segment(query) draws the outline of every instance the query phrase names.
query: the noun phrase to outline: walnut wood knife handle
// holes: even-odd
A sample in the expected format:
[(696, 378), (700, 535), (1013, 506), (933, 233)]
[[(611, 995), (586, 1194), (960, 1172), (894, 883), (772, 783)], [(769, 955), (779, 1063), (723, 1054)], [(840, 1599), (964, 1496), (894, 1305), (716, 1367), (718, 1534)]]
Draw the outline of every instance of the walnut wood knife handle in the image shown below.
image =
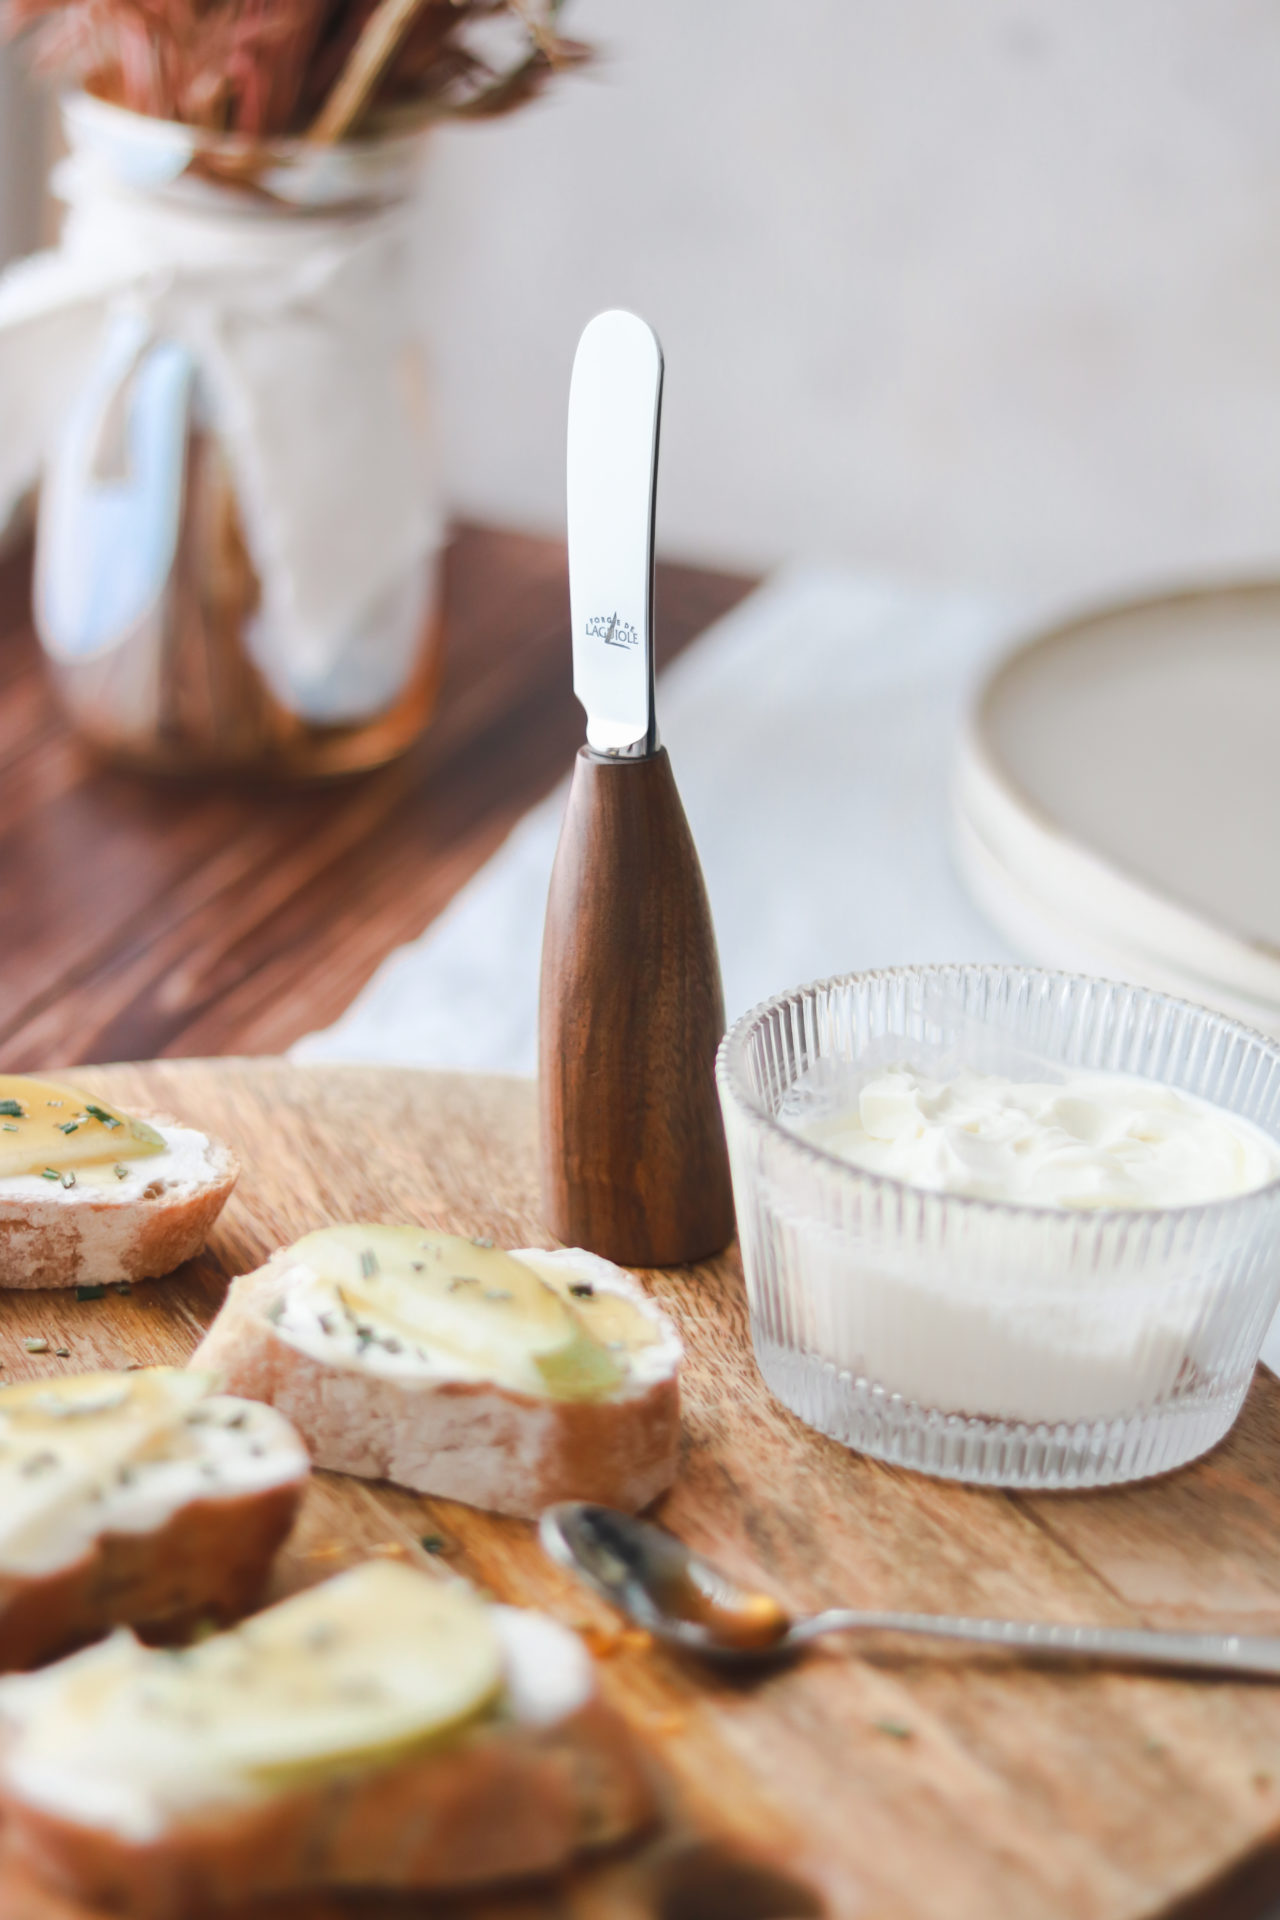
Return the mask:
[(694, 1261), (723, 1249), (733, 1234), (733, 1207), (724, 1134), (714, 1081), (714, 1055), (724, 1028), (723, 998), (714, 932), (701, 870), (665, 749), (638, 759), (604, 758), (584, 749), (579, 753), (552, 877), (543, 946), (540, 1015), (541, 1164), (544, 1218), (558, 1238), (629, 1266), (666, 1266)]

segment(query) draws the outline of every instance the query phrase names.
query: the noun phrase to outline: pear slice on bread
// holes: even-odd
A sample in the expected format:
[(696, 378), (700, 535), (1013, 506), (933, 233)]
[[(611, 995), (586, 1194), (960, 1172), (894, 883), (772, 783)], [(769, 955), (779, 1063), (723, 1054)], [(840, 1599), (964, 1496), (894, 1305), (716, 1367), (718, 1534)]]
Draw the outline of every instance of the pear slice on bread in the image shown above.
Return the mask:
[(40, 1673), (0, 1682), (0, 1800), (10, 1852), (57, 1890), (141, 1920), (174, 1920), (242, 1908), (258, 1898), (309, 1888), (443, 1890), (554, 1871), (580, 1851), (621, 1840), (648, 1821), (651, 1795), (624, 1726), (598, 1696), (590, 1661), (577, 1637), (547, 1618), (491, 1605), (463, 1584), (383, 1561), (367, 1564), (284, 1601), (237, 1628), (177, 1654), (147, 1650), (126, 1632)]
[(237, 1179), (238, 1165), (228, 1149), (198, 1130), (163, 1120), (133, 1117), (60, 1081), (0, 1075), (0, 1288), (50, 1288), (148, 1279), (168, 1273), (201, 1250)]
[(631, 1275), (581, 1250), (502, 1252), (489, 1243), (412, 1227), (351, 1224), (322, 1229), (274, 1255), (263, 1267), (236, 1280), (192, 1364), (217, 1370), (232, 1391), (271, 1402), (297, 1424), (318, 1464), (526, 1518), (560, 1498), (590, 1499), (635, 1510), (654, 1500), (674, 1479), (678, 1443), (680, 1343), (674, 1330)]
[(387, 1352), (431, 1352), (524, 1391), (561, 1398), (592, 1399), (612, 1392), (626, 1379), (626, 1362), (594, 1337), (570, 1301), (529, 1268), (497, 1250), (463, 1238), (394, 1227), (349, 1225), (320, 1230), (295, 1244), (291, 1256), (308, 1266), (365, 1345)]
[(202, 1619), (236, 1619), (258, 1599), (276, 1549), (289, 1531), (309, 1475), (310, 1460), (297, 1434), (274, 1408), (218, 1394), (209, 1374), (156, 1367), (135, 1372), (63, 1376), (0, 1388), (0, 1667), (26, 1667), (126, 1622), (156, 1633), (182, 1631)]

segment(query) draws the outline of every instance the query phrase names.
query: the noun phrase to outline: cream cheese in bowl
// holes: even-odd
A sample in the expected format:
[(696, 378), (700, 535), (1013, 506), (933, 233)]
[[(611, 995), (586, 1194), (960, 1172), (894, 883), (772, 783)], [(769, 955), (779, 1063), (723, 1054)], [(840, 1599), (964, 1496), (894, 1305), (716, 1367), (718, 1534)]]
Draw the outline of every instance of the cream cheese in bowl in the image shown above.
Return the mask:
[(932, 1472), (1000, 1485), (1067, 1487), (1103, 1484), (1169, 1468), (1203, 1451), (1228, 1429), (1244, 1396), (1280, 1291), (1280, 1046), (1223, 1017), (1136, 988), (1017, 967), (930, 967), (840, 978), (780, 996), (741, 1020), (723, 1042), (718, 1064), (757, 1358), (771, 1387), (800, 1416), (860, 1450)]
[(863, 1084), (854, 1107), (798, 1126), (809, 1139), (851, 1164), (928, 1190), (1016, 1204), (1083, 1210), (1165, 1208), (1209, 1203), (1248, 1194), (1280, 1176), (1280, 1149), (1256, 1125), (1209, 1102), (1154, 1081), (1117, 1073), (1065, 1072), (1058, 1081), (1024, 1080), (967, 1070), (939, 1079), (902, 1064), (878, 1073)]

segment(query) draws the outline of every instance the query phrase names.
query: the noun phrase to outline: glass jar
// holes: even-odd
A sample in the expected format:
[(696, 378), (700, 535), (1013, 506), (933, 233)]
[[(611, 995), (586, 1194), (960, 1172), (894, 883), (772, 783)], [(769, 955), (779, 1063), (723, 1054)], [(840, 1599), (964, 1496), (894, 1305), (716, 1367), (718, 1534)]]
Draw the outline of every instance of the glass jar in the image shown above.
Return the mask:
[(69, 154), (56, 179), (69, 210), (62, 240), (45, 271), (66, 295), (54, 304), (69, 387), (46, 457), (37, 518), (35, 622), (62, 702), (78, 732), (113, 759), (163, 773), (234, 772), (301, 780), (370, 768), (398, 754), (420, 733), (432, 711), (440, 667), (439, 560), (441, 541), (423, 363), (412, 298), (412, 218), (420, 138), (329, 148), (216, 139), (77, 96), (63, 104)]
[(1052, 1489), (1100, 1486), (1167, 1471), (1203, 1453), (1227, 1432), (1240, 1409), (1280, 1296), (1280, 1180), (1220, 1203), (1144, 1209), (1081, 1211), (1011, 1203), (911, 1186), (836, 1158), (795, 1129), (798, 1114), (853, 1106), (864, 1073), (904, 1061), (944, 1076), (962, 1066), (1027, 1079), (1073, 1070), (1137, 1075), (1202, 1098), (1280, 1139), (1280, 1045), (1221, 1015), (1136, 987), (1017, 966), (937, 965), (842, 976), (782, 994), (740, 1018), (722, 1044), (718, 1062), (755, 1353), (768, 1386), (803, 1420), (865, 1454), (932, 1474), (993, 1486)]

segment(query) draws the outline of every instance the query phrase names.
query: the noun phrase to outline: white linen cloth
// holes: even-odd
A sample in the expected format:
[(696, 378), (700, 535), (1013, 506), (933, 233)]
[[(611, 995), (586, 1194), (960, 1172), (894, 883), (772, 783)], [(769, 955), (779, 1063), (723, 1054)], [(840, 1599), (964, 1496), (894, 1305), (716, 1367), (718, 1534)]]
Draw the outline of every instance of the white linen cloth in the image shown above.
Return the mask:
[[(1005, 623), (991, 605), (970, 597), (902, 588), (837, 570), (798, 568), (776, 576), (701, 638), (659, 678), (658, 719), (703, 865), (716, 926), (729, 1020), (775, 991), (838, 971), (913, 961), (1008, 958), (1009, 950), (971, 904), (951, 866), (947, 845), (947, 793), (957, 724), (972, 677), (1000, 642)], [(540, 944), (547, 889), (566, 796), (563, 787), (525, 817), (504, 845), (420, 939), (392, 954), (336, 1025), (297, 1043), (298, 1060), (360, 1060), (483, 1071), (534, 1072)]]
[[(263, 597), (263, 618), (247, 638), (275, 691), (291, 708), (317, 720), (360, 718), (349, 702), (384, 706), (414, 662), (416, 621), (385, 616), (409, 587), (421, 597), (422, 562), (440, 540), (440, 521), (405, 362), (410, 323), (403, 294), (406, 208), (290, 217), (245, 203), (228, 212), (225, 194), (177, 201), (120, 183), (106, 154), (86, 147), (59, 165), (54, 183), (68, 210), (59, 246), (17, 264), (0, 278), (0, 527), (51, 458), (76, 397), (93, 388), (118, 351), (122, 321), (136, 330), (140, 365), (149, 343), (186, 351), (197, 375), (200, 400), (226, 451)], [(369, 661), (370, 632), (404, 659)], [(104, 414), (131, 375), (126, 366), (101, 400)]]

